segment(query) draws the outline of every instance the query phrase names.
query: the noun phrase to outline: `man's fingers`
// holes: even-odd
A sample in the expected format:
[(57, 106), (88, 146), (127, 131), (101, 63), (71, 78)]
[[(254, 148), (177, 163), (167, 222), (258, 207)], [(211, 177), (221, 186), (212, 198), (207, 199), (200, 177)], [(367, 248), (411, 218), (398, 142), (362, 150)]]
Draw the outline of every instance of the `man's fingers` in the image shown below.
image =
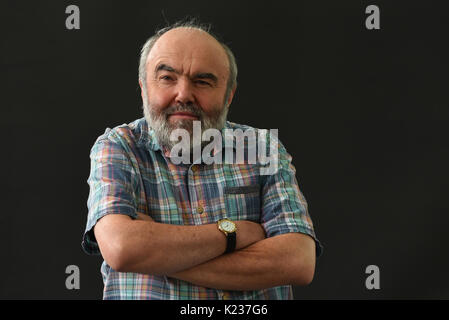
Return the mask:
[(149, 221), (153, 221), (153, 220), (149, 215), (139, 212), (137, 212), (137, 220)]

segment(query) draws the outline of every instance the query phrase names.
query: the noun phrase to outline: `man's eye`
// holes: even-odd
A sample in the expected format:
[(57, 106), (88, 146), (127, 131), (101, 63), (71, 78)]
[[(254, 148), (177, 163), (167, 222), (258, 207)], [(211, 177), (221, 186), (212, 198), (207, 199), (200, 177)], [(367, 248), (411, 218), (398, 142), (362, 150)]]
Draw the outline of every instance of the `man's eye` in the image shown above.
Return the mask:
[(174, 79), (170, 76), (162, 76), (161, 75), (160, 80), (167, 81), (171, 81)]
[(196, 83), (201, 86), (210, 86), (212, 85), (208, 82), (203, 80), (196, 80)]

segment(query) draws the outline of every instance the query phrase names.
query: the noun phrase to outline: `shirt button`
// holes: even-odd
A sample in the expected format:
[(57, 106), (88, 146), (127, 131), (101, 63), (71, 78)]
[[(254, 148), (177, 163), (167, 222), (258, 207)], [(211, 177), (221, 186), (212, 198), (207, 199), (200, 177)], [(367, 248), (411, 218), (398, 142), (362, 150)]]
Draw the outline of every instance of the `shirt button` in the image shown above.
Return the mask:
[(202, 206), (198, 206), (197, 211), (200, 215), (201, 214), (204, 212), (204, 208)]

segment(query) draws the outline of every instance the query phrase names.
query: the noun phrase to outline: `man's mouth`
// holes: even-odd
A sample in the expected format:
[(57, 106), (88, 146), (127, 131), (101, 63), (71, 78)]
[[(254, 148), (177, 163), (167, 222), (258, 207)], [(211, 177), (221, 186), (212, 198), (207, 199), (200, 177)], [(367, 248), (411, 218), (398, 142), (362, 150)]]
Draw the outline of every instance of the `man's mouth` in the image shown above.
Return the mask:
[(169, 114), (169, 118), (174, 119), (187, 119), (198, 120), (198, 116), (195, 115), (191, 113), (187, 112), (176, 112), (170, 115)]

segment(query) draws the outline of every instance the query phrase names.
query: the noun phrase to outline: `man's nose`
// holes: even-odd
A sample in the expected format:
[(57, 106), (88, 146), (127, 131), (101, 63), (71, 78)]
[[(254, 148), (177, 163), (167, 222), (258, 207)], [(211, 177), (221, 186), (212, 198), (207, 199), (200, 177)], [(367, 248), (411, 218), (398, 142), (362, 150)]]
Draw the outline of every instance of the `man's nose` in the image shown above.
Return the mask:
[(191, 81), (185, 80), (187, 79), (183, 79), (178, 81), (178, 83), (176, 87), (176, 96), (175, 98), (176, 102), (184, 104), (192, 103), (196, 102), (193, 100), (195, 100), (192, 86), (190, 82)]

